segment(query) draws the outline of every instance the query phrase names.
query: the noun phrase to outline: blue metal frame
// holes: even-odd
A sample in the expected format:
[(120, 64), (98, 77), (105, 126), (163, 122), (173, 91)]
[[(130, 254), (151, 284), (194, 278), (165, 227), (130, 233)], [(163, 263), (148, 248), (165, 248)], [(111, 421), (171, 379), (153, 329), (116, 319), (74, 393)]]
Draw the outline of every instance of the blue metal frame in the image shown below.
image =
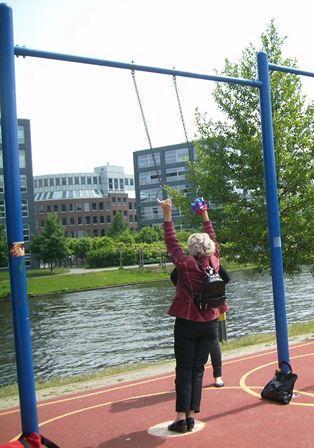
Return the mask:
[(314, 77), (314, 73), (312, 72), (300, 70), (296, 68), (281, 66), (273, 64), (268, 64), (269, 70), (278, 71), (282, 72), (287, 73), (304, 76), (313, 77)]
[[(5, 189), (6, 217), (8, 244), (9, 248), (13, 248), (15, 243), (23, 243), (23, 232), (19, 164), (18, 127), (16, 108), (15, 79), (12, 11), (5, 4), (0, 4), (0, 85), (1, 121), (3, 159), (3, 166)], [(17, 256), (9, 251), (9, 259), (10, 279), (15, 342), (15, 347), (19, 390), (22, 426), (23, 432), (38, 432), (38, 424), (33, 366), (27, 288), (25, 261), (25, 255)], [(19, 249), (24, 249), (22, 244)]]
[(56, 60), (79, 63), (116, 68), (162, 74), (190, 78), (207, 80), (220, 82), (224, 82), (255, 87), (260, 87), (260, 82), (256, 80), (250, 80), (238, 78), (201, 74), (156, 67), (146, 66), (127, 63), (84, 57), (80, 56), (49, 52), (26, 48), (24, 47), (15, 47), (15, 55), (24, 57), (28, 56), (32, 57)]
[[(274, 148), (269, 70), (273, 70), (313, 77), (314, 73), (299, 70), (295, 68), (283, 67), (268, 63), (267, 53), (259, 52), (257, 58), (259, 80), (253, 80), (202, 74), (97, 59), (29, 49), (22, 47), (14, 47), (12, 11), (6, 4), (0, 4), (0, 88), (2, 123), (2, 136), (8, 241), (9, 247), (14, 243), (23, 241), (21, 198), (19, 181), (18, 140), (18, 130), (16, 110), (14, 65), (14, 56), (28, 56), (140, 71), (242, 85), (259, 88), (260, 92), (262, 131), (268, 219), (276, 329), (279, 365), (282, 361), (289, 362), (289, 353), (286, 314), (280, 228)], [(17, 366), (23, 432), (38, 432), (38, 425), (32, 357), (25, 264), (25, 256), (18, 256), (9, 255), (9, 261)], [(283, 371), (287, 368), (284, 364)]]
[[(273, 130), (271, 96), (270, 88), (269, 67), (267, 54), (263, 52), (259, 52), (257, 56), (258, 70), (258, 75), (262, 85), (260, 89), (261, 119), (263, 147), (263, 153), (267, 206), (270, 250), (272, 277), (273, 293), (275, 316), (278, 357), (279, 364), (283, 361), (289, 362), (289, 352), (286, 313), (284, 283), (282, 254), (279, 213), (275, 159)], [(288, 370), (287, 364), (283, 364), (283, 370)]]

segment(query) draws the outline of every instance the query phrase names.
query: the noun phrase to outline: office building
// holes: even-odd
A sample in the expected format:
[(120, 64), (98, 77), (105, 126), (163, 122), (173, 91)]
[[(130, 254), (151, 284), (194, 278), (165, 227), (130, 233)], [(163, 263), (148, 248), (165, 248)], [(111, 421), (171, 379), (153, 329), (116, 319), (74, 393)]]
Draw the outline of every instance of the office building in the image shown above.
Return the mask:
[[(138, 217), (138, 222), (139, 228), (156, 224), (162, 224), (163, 218), (161, 207), (157, 204), (156, 195), (161, 199), (167, 197), (166, 192), (160, 190), (157, 170), (158, 170), (162, 183), (170, 186), (176, 190), (182, 192), (188, 191), (190, 187), (187, 181), (186, 177), (188, 169), (187, 162), (195, 159), (195, 150), (193, 146), (185, 143), (163, 147), (153, 148), (154, 159), (151, 150), (140, 150), (133, 153), (135, 179), (136, 206)], [(182, 228), (181, 221), (181, 211), (177, 208), (173, 208), (173, 217), (176, 227)], [(156, 171), (155, 164), (158, 166)]]
[(34, 184), (36, 215), (36, 231), (41, 232), (44, 226), (47, 214), (56, 213), (64, 227), (67, 236), (79, 238), (85, 236), (104, 236), (110, 227), (116, 214), (121, 213), (130, 230), (135, 231), (137, 227), (137, 220), (135, 204), (134, 177), (124, 173), (123, 167), (107, 165), (95, 168), (93, 173), (71, 173), (34, 176)]
[[(31, 258), (30, 247), (29, 249), (31, 237), (35, 232), (35, 218), (34, 199), (33, 182), (32, 159), (31, 141), (30, 120), (24, 119), (18, 119), (19, 164), (20, 170), (20, 182), (22, 206), (22, 212), (23, 228), (25, 247), (25, 262), (27, 267), (36, 267), (36, 260)], [(3, 163), (1, 129), (0, 130), (0, 224), (6, 225), (4, 189)]]

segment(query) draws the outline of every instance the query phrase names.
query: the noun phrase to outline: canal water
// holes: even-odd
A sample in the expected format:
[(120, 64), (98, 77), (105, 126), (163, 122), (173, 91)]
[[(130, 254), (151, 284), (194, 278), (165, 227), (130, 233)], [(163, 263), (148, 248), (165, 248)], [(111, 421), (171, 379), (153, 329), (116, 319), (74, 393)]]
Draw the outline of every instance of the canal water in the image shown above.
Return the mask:
[[(166, 314), (174, 293), (174, 287), (168, 281), (142, 286), (131, 286), (34, 298), (30, 299), (30, 308), (35, 376), (37, 380), (43, 381), (56, 377), (66, 377), (94, 372), (109, 367), (135, 363), (159, 361), (173, 358), (173, 319)], [(270, 276), (241, 271), (232, 273), (232, 280), (227, 286), (229, 309), (227, 321), (227, 331), (229, 340), (241, 336), (274, 331), (274, 317), (271, 280)], [(307, 271), (293, 277), (287, 277), (285, 281), (288, 324), (314, 319), (314, 287), (312, 275)], [(16, 374), (11, 307), (10, 300), (1, 300), (0, 305), (0, 386), (16, 382)]]

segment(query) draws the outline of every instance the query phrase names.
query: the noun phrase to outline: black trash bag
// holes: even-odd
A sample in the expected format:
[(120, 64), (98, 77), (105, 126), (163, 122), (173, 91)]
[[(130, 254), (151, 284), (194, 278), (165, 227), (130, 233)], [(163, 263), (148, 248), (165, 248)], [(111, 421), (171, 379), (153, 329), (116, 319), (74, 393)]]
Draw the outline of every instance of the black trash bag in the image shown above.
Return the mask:
[[(275, 376), (267, 384), (264, 388), (261, 393), (261, 398), (265, 399), (278, 402), (284, 404), (289, 404), (290, 401), (293, 395), (293, 391), (294, 385), (298, 377), (298, 375), (292, 372), (291, 365), (284, 361), (280, 363), (279, 368), (275, 373)], [(289, 370), (286, 374), (281, 371), (282, 364), (285, 364), (289, 366)]]

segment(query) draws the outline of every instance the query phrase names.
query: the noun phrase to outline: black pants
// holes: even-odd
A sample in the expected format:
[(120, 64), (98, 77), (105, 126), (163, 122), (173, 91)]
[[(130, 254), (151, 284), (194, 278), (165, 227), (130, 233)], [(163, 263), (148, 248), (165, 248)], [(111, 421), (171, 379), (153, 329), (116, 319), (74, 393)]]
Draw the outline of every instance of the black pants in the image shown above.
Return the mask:
[(210, 353), (212, 357), (212, 363), (216, 365), (214, 372), (214, 376), (221, 376), (221, 354), (218, 339), (218, 319), (207, 322), (196, 322), (177, 318), (175, 323), (174, 334), (174, 343), (176, 363), (176, 378), (175, 382), (176, 388), (176, 412), (187, 412), (191, 410), (199, 413), (200, 407), (204, 369)]

